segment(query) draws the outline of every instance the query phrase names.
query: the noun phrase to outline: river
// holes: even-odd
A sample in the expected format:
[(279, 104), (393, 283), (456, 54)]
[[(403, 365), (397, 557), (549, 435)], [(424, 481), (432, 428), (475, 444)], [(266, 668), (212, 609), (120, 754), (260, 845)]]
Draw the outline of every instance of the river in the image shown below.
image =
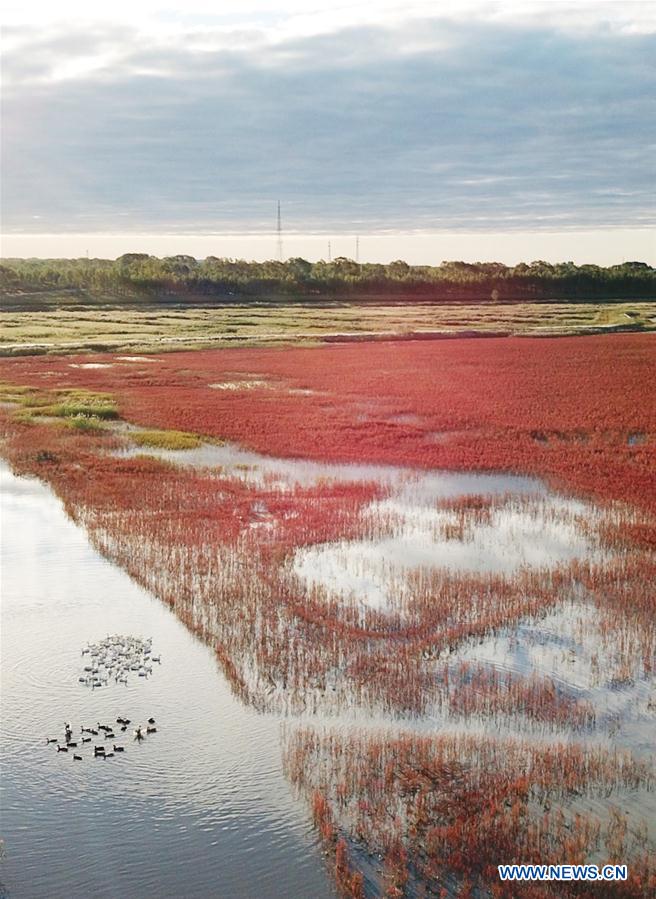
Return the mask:
[[(69, 899), (235, 897), (327, 897), (335, 895), (304, 804), (294, 798), (281, 770), (280, 718), (254, 713), (234, 698), (210, 649), (187, 630), (172, 612), (91, 547), (84, 532), (68, 518), (59, 499), (39, 481), (15, 477), (4, 464), (0, 469), (2, 497), (2, 775), (3, 894), (18, 899)], [(90, 691), (77, 681), (84, 663), (81, 648), (114, 632), (151, 638), (161, 661), (151, 676)], [(63, 722), (70, 721), (77, 736), (81, 724), (115, 720), (118, 715), (143, 724), (149, 716), (157, 720), (157, 732), (140, 744), (132, 740), (132, 727), (121, 740), (127, 751), (110, 759), (95, 759), (86, 745), (80, 762), (46, 744), (46, 737), (63, 737)]]

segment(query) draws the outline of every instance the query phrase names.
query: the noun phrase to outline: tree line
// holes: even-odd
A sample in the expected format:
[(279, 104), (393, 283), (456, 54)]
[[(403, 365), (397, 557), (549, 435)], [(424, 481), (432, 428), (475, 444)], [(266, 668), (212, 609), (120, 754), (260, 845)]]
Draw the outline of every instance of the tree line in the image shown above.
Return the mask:
[(495, 262), (446, 261), (437, 266), (410, 265), (401, 259), (387, 264), (360, 263), (345, 257), (313, 263), (299, 257), (286, 260), (258, 262), (212, 256), (199, 260), (183, 254), (161, 258), (142, 253), (129, 253), (114, 259), (4, 259), (0, 265), (0, 285), (8, 302), (52, 301), (56, 303), (115, 300), (119, 302), (221, 302), (251, 298), (255, 300), (343, 298), (364, 299), (391, 298), (433, 301), (486, 301), (622, 299), (656, 297), (656, 269), (643, 262), (634, 261), (607, 267), (538, 261), (510, 266)]

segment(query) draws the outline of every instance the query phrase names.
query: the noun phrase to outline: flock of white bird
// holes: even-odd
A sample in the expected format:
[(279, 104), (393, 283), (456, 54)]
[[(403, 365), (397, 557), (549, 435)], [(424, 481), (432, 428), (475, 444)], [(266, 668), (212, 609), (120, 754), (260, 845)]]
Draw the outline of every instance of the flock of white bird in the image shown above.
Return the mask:
[[(114, 634), (82, 648), (81, 653), (87, 663), (79, 679), (80, 683), (93, 689), (114, 683), (127, 685), (130, 675), (146, 678), (153, 674), (153, 663), (161, 663), (161, 657), (152, 653), (152, 638), (142, 638), (129, 635)], [(118, 715), (114, 724), (103, 724), (99, 722), (94, 726), (80, 726), (79, 736), (74, 733), (70, 723), (65, 723), (63, 739), (55, 737), (46, 737), (46, 744), (56, 744), (57, 753), (71, 753), (74, 760), (82, 760), (81, 750), (88, 744), (87, 749), (92, 750), (94, 758), (110, 758), (117, 754), (125, 752), (125, 747), (114, 742), (129, 731), (130, 719)], [(156, 733), (155, 718), (149, 717), (146, 726), (138, 725), (133, 732), (134, 741), (141, 742), (149, 735)], [(94, 742), (94, 736), (112, 742), (107, 746)]]
[(152, 638), (144, 639), (128, 635), (110, 635), (96, 643), (90, 643), (82, 649), (82, 655), (87, 661), (78, 682), (92, 689), (107, 686), (111, 683), (127, 685), (130, 676), (148, 678), (153, 672), (153, 663), (161, 663), (161, 657), (152, 653)]

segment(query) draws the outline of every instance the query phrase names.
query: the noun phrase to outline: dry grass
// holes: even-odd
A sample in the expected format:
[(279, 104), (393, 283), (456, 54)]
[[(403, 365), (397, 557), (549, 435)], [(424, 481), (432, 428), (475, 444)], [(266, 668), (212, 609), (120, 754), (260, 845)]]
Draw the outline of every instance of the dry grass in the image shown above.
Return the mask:
[(314, 342), (333, 339), (362, 339), (366, 337), (439, 334), (490, 334), (496, 332), (527, 335), (558, 335), (586, 333), (626, 328), (656, 330), (656, 303), (646, 302), (568, 304), (564, 303), (466, 304), (365, 304), (324, 302), (320, 304), (238, 304), (208, 308), (152, 308), (133, 310), (110, 308), (19, 312), (8, 311), (1, 314), (3, 337), (0, 354), (69, 353), (89, 350), (143, 352), (230, 345), (267, 345), (289, 342)]

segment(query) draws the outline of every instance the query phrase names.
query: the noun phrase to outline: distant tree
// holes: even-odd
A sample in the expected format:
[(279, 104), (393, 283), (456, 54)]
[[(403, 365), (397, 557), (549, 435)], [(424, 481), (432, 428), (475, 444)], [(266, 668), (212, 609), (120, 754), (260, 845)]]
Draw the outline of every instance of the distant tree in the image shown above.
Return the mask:
[(351, 279), (357, 278), (360, 273), (360, 266), (355, 261), (343, 256), (338, 256), (333, 261), (333, 268), (337, 276), (342, 278)]
[(537, 299), (656, 298), (656, 270), (643, 262), (631, 261), (605, 268), (592, 264), (578, 266), (569, 261), (554, 264), (539, 260), (510, 267), (498, 262), (443, 261), (439, 266), (411, 266), (401, 259), (388, 264), (358, 263), (346, 257), (312, 263), (297, 256), (284, 262), (273, 260), (255, 262), (224, 257), (209, 256), (200, 262), (188, 254), (178, 254), (161, 259), (144, 253), (126, 253), (116, 260), (90, 259), (4, 259), (0, 268), (0, 285), (5, 295), (45, 291), (82, 291), (105, 302), (109, 295), (125, 298), (125, 302), (179, 295), (213, 297), (238, 296), (263, 297), (280, 295), (357, 295), (424, 296), (432, 300), (471, 301)]
[(312, 271), (312, 263), (300, 257), (293, 257), (286, 261), (285, 266), (291, 275), (298, 280), (305, 280), (311, 277)]
[(410, 267), (407, 262), (400, 260), (395, 260), (388, 265), (387, 268), (389, 276), (395, 279), (403, 279), (407, 277), (410, 271)]
[(117, 258), (117, 263), (122, 266), (127, 266), (145, 262), (151, 258), (148, 254), (138, 253), (126, 253)]

